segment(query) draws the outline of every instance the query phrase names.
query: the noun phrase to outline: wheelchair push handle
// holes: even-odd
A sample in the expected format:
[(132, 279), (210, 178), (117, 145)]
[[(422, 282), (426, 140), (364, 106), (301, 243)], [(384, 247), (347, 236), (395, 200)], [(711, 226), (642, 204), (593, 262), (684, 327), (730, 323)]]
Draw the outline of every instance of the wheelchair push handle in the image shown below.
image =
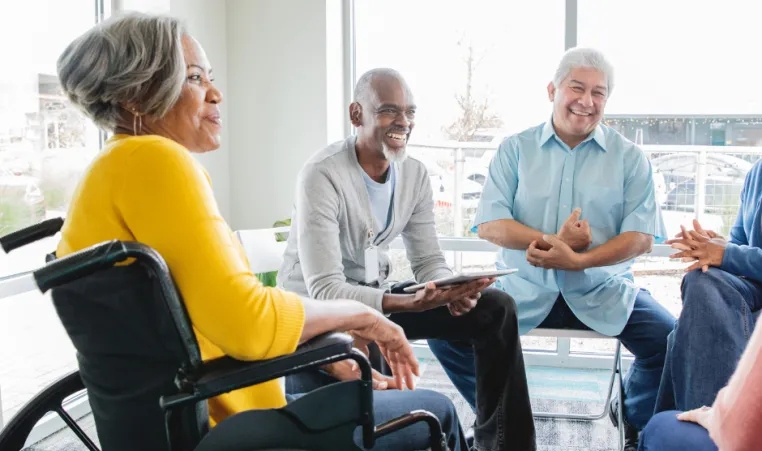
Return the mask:
[(0, 238), (0, 247), (7, 253), (13, 250), (44, 238), (55, 235), (61, 229), (64, 222), (63, 218), (53, 218), (41, 222), (32, 226), (24, 228), (1, 237)]
[(109, 267), (128, 258), (128, 251), (124, 243), (118, 240), (112, 240), (82, 250), (62, 258), (53, 261), (32, 273), (38, 287), (43, 293), (52, 288), (92, 274), (98, 271)]

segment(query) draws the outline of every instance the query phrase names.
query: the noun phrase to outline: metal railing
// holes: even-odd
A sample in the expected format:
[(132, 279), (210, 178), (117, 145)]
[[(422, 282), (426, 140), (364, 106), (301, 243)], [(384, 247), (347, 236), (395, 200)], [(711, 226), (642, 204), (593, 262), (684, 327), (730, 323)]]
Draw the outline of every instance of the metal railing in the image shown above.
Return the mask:
[[(708, 224), (719, 232), (726, 232), (733, 222), (740, 203), (739, 196), (746, 174), (756, 161), (762, 158), (762, 147), (683, 145), (660, 145), (647, 144), (640, 146), (652, 163), (657, 200), (668, 219), (668, 234), (678, 233), (679, 229), (676, 218), (683, 220), (691, 213), (700, 220), (708, 220)], [(470, 235), (467, 231), (476, 209), (491, 158), (497, 151), (497, 143), (444, 142), (411, 143), (408, 147), (410, 155), (420, 159), (428, 168), (437, 207), (437, 229), (440, 234), (457, 238)], [(456, 256), (455, 263), (456, 269), (460, 269), (460, 257)]]

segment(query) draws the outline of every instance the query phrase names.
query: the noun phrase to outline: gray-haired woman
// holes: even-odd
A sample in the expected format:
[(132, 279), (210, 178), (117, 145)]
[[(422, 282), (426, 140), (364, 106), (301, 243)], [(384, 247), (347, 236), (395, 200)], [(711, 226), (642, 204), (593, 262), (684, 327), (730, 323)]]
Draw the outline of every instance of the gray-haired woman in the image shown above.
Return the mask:
[[(58, 60), (59, 79), (66, 95), (99, 126), (115, 133), (84, 175), (72, 201), (57, 252), (61, 257), (109, 239), (136, 240), (156, 249), (167, 262), (186, 305), (204, 360), (226, 355), (245, 360), (267, 359), (293, 352), (298, 344), (327, 331), (349, 331), (360, 341), (377, 341), (395, 372), (394, 379), (376, 375), (377, 389), (413, 387), (413, 375), (418, 373), (417, 362), (401, 328), (357, 301), (314, 302), (275, 288), (264, 287), (251, 272), (243, 250), (218, 211), (206, 171), (190, 154), (218, 149), (222, 124), (218, 106), (223, 97), (214, 84), (211, 66), (201, 46), (175, 18), (134, 13), (119, 16), (98, 25), (71, 43)], [(466, 449), (454, 407), (446, 396), (425, 390), (411, 391), (375, 391), (376, 421), (385, 421), (417, 408), (429, 409), (439, 417), (453, 450)], [(212, 425), (241, 410), (282, 407), (287, 401), (276, 380), (222, 395), (208, 402)], [(425, 426), (418, 425), (380, 439), (377, 449), (425, 449), (428, 436)], [(99, 433), (119, 431), (120, 425), (108, 423), (125, 403), (114, 399), (102, 399), (95, 417)], [(104, 449), (141, 449), (139, 434), (128, 430)], [(83, 373), (88, 388), (103, 382), (88, 380)], [(102, 442), (114, 434), (100, 434)]]

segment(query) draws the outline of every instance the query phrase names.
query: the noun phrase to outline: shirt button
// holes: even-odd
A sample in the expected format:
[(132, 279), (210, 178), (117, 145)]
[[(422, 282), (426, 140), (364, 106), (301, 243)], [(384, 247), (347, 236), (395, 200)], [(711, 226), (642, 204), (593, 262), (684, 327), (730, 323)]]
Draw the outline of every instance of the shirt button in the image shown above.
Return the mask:
[(570, 182), (570, 178), (567, 177), (565, 180), (566, 182)]
[(567, 208), (569, 206), (565, 204), (562, 205), (563, 208)]

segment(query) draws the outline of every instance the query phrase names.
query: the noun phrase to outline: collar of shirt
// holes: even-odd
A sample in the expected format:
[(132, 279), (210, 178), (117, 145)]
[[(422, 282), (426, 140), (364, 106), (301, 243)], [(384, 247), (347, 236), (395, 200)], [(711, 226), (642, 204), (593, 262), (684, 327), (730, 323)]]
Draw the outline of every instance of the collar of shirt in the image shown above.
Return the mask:
[[(552, 117), (544, 124), (539, 142), (541, 149), (551, 137), (555, 137), (556, 141), (564, 148), (568, 149), (568, 147), (556, 134), (553, 124), (553, 119)], [(594, 130), (581, 144), (589, 141), (594, 140), (603, 151), (607, 151), (605, 137), (603, 129), (599, 123)]]

